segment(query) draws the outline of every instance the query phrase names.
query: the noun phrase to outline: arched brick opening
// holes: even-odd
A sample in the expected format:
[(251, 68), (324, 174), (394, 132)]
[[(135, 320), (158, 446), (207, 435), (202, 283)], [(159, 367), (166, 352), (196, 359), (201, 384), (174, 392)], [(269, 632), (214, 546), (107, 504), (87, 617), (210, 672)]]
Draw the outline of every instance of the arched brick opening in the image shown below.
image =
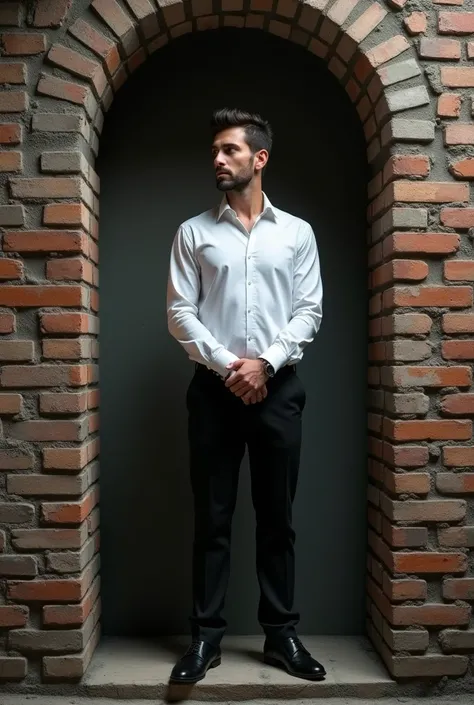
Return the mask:
[[(89, 663), (100, 636), (98, 357), (98, 227), (100, 187), (94, 168), (104, 116), (122, 83), (154, 52), (180, 34), (228, 26), (264, 29), (302, 45), (325, 60), (353, 101), (364, 128), (373, 175), (368, 188), (368, 244), (370, 304), (368, 543), (367, 629), (369, 635), (394, 678), (465, 675), (474, 642), (469, 601), (474, 600), (474, 581), (469, 551), (474, 541), (468, 518), (474, 489), (472, 434), (472, 372), (474, 319), (472, 305), (473, 258), (467, 231), (474, 222), (469, 202), (472, 159), (459, 160), (459, 146), (474, 142), (471, 125), (450, 123), (441, 134), (434, 118), (456, 121), (473, 69), (442, 67), (439, 76), (431, 62), (458, 60), (461, 55), (457, 40), (409, 39), (427, 31), (425, 14), (403, 11), (404, 0), (389, 0), (398, 14), (370, 0), (274, 0), (200, 0), (155, 4), (150, 0), (74, 0), (37, 5), (25, 15), (20, 4), (6, 3), (0, 12), (3, 54), (0, 75), (9, 88), (0, 96), (3, 188), (0, 318), (2, 448), (0, 466), (4, 472), (0, 569), (3, 585), (0, 616), (5, 652), (0, 658), (0, 678), (5, 681), (81, 679)], [(459, 12), (441, 12), (437, 30), (442, 34), (462, 34), (472, 31)], [(416, 56), (423, 57), (428, 86)]]

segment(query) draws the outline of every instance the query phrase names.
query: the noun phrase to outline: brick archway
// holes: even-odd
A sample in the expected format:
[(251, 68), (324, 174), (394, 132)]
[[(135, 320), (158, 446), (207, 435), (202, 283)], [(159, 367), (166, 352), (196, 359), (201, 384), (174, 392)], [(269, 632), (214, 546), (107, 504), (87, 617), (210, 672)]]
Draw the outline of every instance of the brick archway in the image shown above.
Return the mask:
[[(474, 475), (472, 370), (469, 361), (474, 359), (472, 291), (474, 264), (468, 231), (474, 223), (469, 180), (474, 178), (473, 160), (460, 153), (463, 145), (474, 143), (473, 126), (455, 121), (467, 108), (464, 89), (474, 85), (473, 68), (442, 65), (439, 74), (436, 60), (456, 61), (461, 57), (459, 40), (429, 37), (424, 13), (404, 11), (404, 0), (389, 0), (394, 12), (370, 0), (198, 0), (155, 4), (150, 0), (59, 1), (38, 5), (24, 18), (21, 4), (7, 2), (0, 10), (3, 52), (0, 75), (9, 88), (0, 97), (1, 170), (6, 174), (0, 209), (2, 240), (0, 304), (0, 412), (3, 422), (0, 467), (4, 472), (0, 569), (3, 586), (0, 622), (5, 634), (5, 654), (0, 657), (0, 678), (6, 682), (36, 678), (29, 665), (40, 658), (43, 681), (78, 680), (86, 670), (100, 635), (98, 352), (98, 253), (99, 181), (93, 167), (105, 114), (124, 81), (156, 50), (184, 33), (233, 26), (268, 31), (302, 45), (325, 61), (353, 102), (363, 124), (372, 176), (368, 190), (368, 243), (370, 307), (368, 542), (368, 633), (393, 677), (462, 676), (468, 668), (468, 651), (474, 651), (470, 601), (474, 601), (474, 576), (468, 551), (474, 544), (473, 527), (465, 524), (473, 505)], [(460, 11), (440, 11), (439, 34), (464, 34), (474, 29)]]

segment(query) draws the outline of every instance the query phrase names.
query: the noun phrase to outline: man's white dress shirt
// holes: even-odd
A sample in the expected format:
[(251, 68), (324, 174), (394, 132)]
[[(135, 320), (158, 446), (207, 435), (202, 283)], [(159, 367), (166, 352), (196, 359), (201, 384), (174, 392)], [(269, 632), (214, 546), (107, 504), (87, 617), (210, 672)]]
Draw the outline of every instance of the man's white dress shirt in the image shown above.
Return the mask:
[(190, 359), (205, 365), (225, 377), (228, 373), (226, 365), (240, 358), (264, 358), (277, 370), (288, 364), (294, 364), (301, 360), (305, 346), (313, 340), (321, 324), (323, 292), (318, 250), (313, 230), (307, 222), (274, 207), (264, 193), (263, 209), (249, 233), (230, 206), (225, 195), (220, 206), (187, 220), (179, 227), (172, 245), (167, 293), (168, 328), (171, 334), (185, 349)]

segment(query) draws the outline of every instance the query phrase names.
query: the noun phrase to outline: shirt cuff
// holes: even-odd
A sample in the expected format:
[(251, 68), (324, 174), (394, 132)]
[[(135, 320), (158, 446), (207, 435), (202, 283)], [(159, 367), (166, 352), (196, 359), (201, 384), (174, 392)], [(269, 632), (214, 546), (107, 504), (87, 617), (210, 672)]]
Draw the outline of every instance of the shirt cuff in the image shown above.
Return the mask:
[(287, 363), (287, 357), (279, 345), (274, 344), (258, 357), (261, 357), (268, 361), (276, 372)]
[(239, 359), (238, 357), (229, 351), (224, 348), (214, 357), (210, 366), (224, 378), (228, 375), (229, 371), (226, 367), (229, 363), (234, 362)]

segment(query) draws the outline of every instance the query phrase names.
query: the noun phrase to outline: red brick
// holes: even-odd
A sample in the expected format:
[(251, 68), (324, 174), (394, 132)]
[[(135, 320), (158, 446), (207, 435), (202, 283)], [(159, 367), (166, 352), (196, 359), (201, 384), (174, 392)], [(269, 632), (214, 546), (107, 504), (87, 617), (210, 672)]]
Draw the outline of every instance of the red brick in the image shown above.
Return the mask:
[(384, 419), (384, 435), (397, 441), (429, 440), (469, 440), (472, 436), (472, 422), (468, 420), (415, 420), (409, 421)]
[(43, 230), (35, 231), (6, 231), (4, 235), (4, 250), (8, 252), (34, 253), (41, 252), (67, 252), (80, 253), (87, 256), (89, 252), (89, 243), (87, 235), (79, 231)]
[(470, 386), (472, 379), (472, 372), (470, 367), (466, 366), (451, 366), (447, 367), (439, 366), (405, 366), (390, 367), (383, 369), (382, 374), (383, 384), (388, 386), (403, 387), (414, 387), (419, 386), (423, 387)]
[(445, 465), (451, 467), (467, 467), (474, 466), (474, 447), (469, 446), (465, 447), (457, 446), (445, 446), (443, 449), (443, 460)]
[(79, 40), (83, 44), (103, 59), (105, 63), (110, 75), (114, 74), (120, 66), (120, 56), (118, 52), (117, 46), (100, 32), (85, 21), (80, 18), (69, 28), (69, 32)]
[(50, 75), (45, 75), (40, 78), (37, 88), (39, 94), (61, 99), (72, 103), (85, 106), (88, 99), (89, 89), (84, 85), (71, 81), (64, 80)]
[(448, 552), (434, 553), (436, 552), (394, 552), (394, 569), (396, 573), (407, 574), (463, 573), (467, 568), (467, 559), (466, 555), (462, 553)]
[(428, 264), (426, 262), (410, 260), (395, 260), (385, 264), (375, 270), (372, 274), (372, 287), (377, 287), (397, 281), (420, 281), (426, 278), (429, 272)]
[(453, 494), (474, 493), (474, 473), (438, 473), (436, 476), (436, 486), (439, 492), (445, 494)]
[(42, 2), (38, 3), (34, 16), (33, 25), (37, 27), (57, 27), (61, 25), (66, 17), (71, 4), (71, 0), (54, 0), (54, 2)]
[(20, 394), (0, 394), (0, 415), (14, 415), (20, 413), (22, 406), (22, 398)]
[[(423, 37), (420, 41), (419, 50), (419, 54), (422, 59), (458, 60), (461, 58), (461, 46), (460, 41), (452, 39), (432, 38), (427, 38)], [(443, 72), (443, 68), (440, 70)]]
[(14, 315), (10, 313), (0, 313), (0, 334), (6, 334), (13, 333), (16, 329), (16, 319)]
[(18, 113), (26, 111), (28, 107), (28, 95), (25, 91), (15, 90), (0, 92), (0, 111), (4, 113)]
[(441, 211), (440, 219), (443, 225), (450, 227), (462, 229), (467, 229), (474, 226), (474, 208), (443, 208)]
[(88, 372), (87, 365), (39, 365), (38, 366), (12, 365), (4, 366), (1, 371), (0, 381), (0, 385), (4, 387), (54, 387), (63, 385), (72, 386), (85, 386), (88, 382), (89, 377)]
[(0, 260), (0, 280), (9, 280), (18, 279), (22, 278), (23, 274), (23, 263), (17, 260), (4, 258)]
[(451, 281), (474, 281), (474, 260), (448, 260), (444, 266), (444, 278)]
[(101, 66), (97, 61), (89, 59), (78, 52), (55, 43), (48, 53), (48, 60), (57, 66), (64, 69), (74, 75), (91, 80), (96, 90), (99, 97), (100, 97), (109, 83)]
[(15, 123), (4, 123), (0, 125), (0, 144), (17, 144), (22, 142), (22, 125)]
[(383, 174), (385, 184), (393, 179), (402, 176), (414, 176), (425, 177), (429, 175), (430, 169), (430, 165), (429, 158), (424, 155), (393, 155), (386, 163)]
[(58, 470), (75, 472), (82, 469), (98, 455), (99, 451), (99, 441), (96, 439), (77, 448), (46, 448), (43, 450), (44, 470)]
[(405, 473), (395, 473), (385, 468), (384, 479), (384, 486), (391, 492), (395, 494), (427, 494), (430, 490), (430, 477), (428, 473), (415, 473), (411, 472)]
[(469, 124), (454, 123), (456, 124), (447, 124), (445, 128), (444, 139), (445, 145), (449, 146), (458, 145), (467, 145), (474, 144), (474, 126)]
[(43, 358), (61, 360), (77, 360), (83, 358), (89, 358), (91, 355), (91, 343), (90, 339), (84, 338), (74, 339), (62, 339), (46, 340), (42, 342), (42, 350)]
[(465, 416), (463, 415), (474, 415), (474, 394), (449, 394), (441, 399), (441, 410), (446, 414)]
[(0, 305), (4, 306), (19, 307), (31, 307), (66, 306), (78, 307), (86, 305), (87, 297), (86, 299), (87, 292), (82, 286), (68, 286), (64, 285), (48, 286), (33, 285), (13, 286), (3, 285), (0, 290)]
[(10, 429), (10, 434), (12, 438), (29, 441), (83, 441), (87, 434), (86, 421), (66, 420), (32, 420), (14, 423)]
[(444, 332), (449, 334), (464, 333), (474, 333), (474, 314), (444, 314), (442, 320), (442, 327)]
[(12, 362), (21, 361), (31, 362), (34, 357), (34, 342), (25, 340), (6, 340), (4, 341), (0, 341), (0, 361)]
[(395, 254), (405, 253), (416, 254), (451, 254), (458, 250), (460, 243), (460, 235), (453, 233), (446, 233), (428, 232), (424, 233), (412, 232), (394, 232), (383, 240), (383, 251), (384, 257), (389, 257)]
[(99, 594), (100, 581), (97, 578), (89, 591), (80, 603), (76, 605), (48, 605), (43, 607), (43, 625), (55, 627), (68, 626), (79, 626), (83, 624), (91, 612)]
[(438, 30), (440, 34), (450, 34), (459, 35), (474, 33), (474, 12), (445, 12), (443, 11), (439, 13), (438, 20)]
[(42, 393), (40, 396), (40, 414), (80, 414), (87, 410), (87, 392), (69, 393)]
[(420, 34), (425, 33), (427, 28), (427, 17), (425, 13), (419, 11), (415, 11), (405, 17), (403, 21), (408, 33), (413, 36)]
[(419, 600), (425, 600), (427, 596), (427, 584), (425, 580), (408, 579), (398, 580), (391, 580), (385, 572), (383, 578), (383, 590), (391, 602), (392, 601)]
[(6, 173), (9, 172), (21, 172), (23, 168), (22, 156), (22, 152), (12, 151), (6, 151), (4, 152), (0, 152), (0, 172)]
[(474, 360), (474, 340), (454, 340), (452, 341), (442, 341), (442, 355), (444, 359), (451, 360)]
[(44, 206), (43, 217), (43, 222), (45, 225), (72, 226), (82, 227), (88, 231), (90, 227), (90, 213), (84, 204), (78, 203), (60, 203), (58, 204), (49, 204)]
[(443, 597), (447, 599), (460, 600), (474, 600), (474, 578), (463, 578), (459, 579), (446, 579), (443, 583)]
[(82, 588), (81, 583), (78, 579), (64, 580), (56, 580), (51, 580), (7, 581), (7, 595), (9, 599), (28, 602), (78, 602), (82, 596)]
[(50, 314), (40, 314), (40, 322), (41, 332), (47, 334), (58, 334), (58, 333), (75, 335), (83, 333), (98, 333), (98, 323), (96, 317), (87, 314), (77, 313), (52, 313)]
[(437, 115), (440, 117), (450, 117), (455, 118), (459, 117), (461, 109), (462, 95), (445, 93), (438, 97), (437, 110)]
[(427, 604), (428, 605), (411, 605), (395, 606), (393, 609), (393, 624), (399, 626), (447, 626), (468, 624), (470, 618), (471, 608), (467, 605)]
[(391, 465), (397, 467), (422, 467), (428, 463), (429, 458), (428, 449), (423, 446), (394, 446), (389, 443), (385, 442), (383, 452), (383, 459)]
[(474, 87), (474, 68), (468, 67), (442, 67), (440, 71), (441, 81), (443, 85), (452, 88), (457, 88)]
[(367, 59), (374, 68), (394, 58), (410, 48), (410, 45), (406, 38), (402, 35), (396, 35), (385, 41), (366, 52)]
[(23, 62), (12, 62), (10, 63), (4, 63), (0, 64), (0, 84), (26, 84), (26, 64)]
[(24, 627), (28, 620), (29, 610), (26, 606), (8, 605), (0, 605), (0, 628), (7, 628)]
[(458, 184), (447, 182), (429, 182), (405, 181), (401, 180), (393, 182), (394, 196), (394, 200), (401, 202), (421, 202), (434, 203), (457, 202), (465, 202), (469, 201), (469, 188), (467, 184)]
[(401, 527), (393, 526), (385, 517), (383, 520), (383, 536), (390, 546), (397, 548), (419, 548), (427, 545), (428, 541), (428, 529), (425, 527)]
[(80, 523), (86, 519), (98, 501), (99, 494), (97, 489), (93, 488), (87, 493), (81, 501), (77, 502), (62, 502), (54, 503), (44, 502), (42, 506), (42, 517), (44, 522), (48, 524), (55, 523)]
[(473, 294), (472, 286), (435, 286), (431, 287), (427, 286), (416, 287), (394, 287), (383, 292), (383, 307), (386, 309), (397, 307), (458, 307), (462, 308), (472, 306)]
[(46, 50), (46, 36), (41, 33), (27, 32), (29, 33), (14, 33), (10, 34), (6, 33), (0, 35), (0, 44), (3, 46), (4, 54), (8, 56), (30, 55), (39, 54)]
[(93, 267), (92, 263), (82, 258), (72, 258), (70, 259), (57, 259), (48, 261), (46, 268), (46, 275), (49, 280), (66, 281), (84, 281), (92, 285), (94, 280)]
[(474, 158), (467, 158), (454, 162), (450, 167), (450, 172), (456, 177), (462, 179), (474, 179)]

